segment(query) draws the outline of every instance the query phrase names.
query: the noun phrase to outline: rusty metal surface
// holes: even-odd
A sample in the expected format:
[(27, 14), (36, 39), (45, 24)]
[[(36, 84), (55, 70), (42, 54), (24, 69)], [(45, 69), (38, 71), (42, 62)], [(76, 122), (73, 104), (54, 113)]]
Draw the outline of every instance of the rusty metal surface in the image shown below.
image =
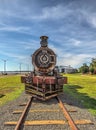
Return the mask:
[(46, 47), (42, 47), (40, 48), (37, 50), (36, 50), (32, 56), (32, 63), (35, 68), (35, 70), (41, 72), (42, 73), (46, 73), (51, 72), (54, 68), (56, 64), (56, 55), (52, 50), (47, 47), (45, 48)]
[(44, 84), (42, 83), (45, 82), (45, 84), (56, 84), (56, 78), (52, 76), (51, 77), (45, 76), (47, 77), (39, 76), (34, 76), (33, 79), (33, 84), (38, 84), (36, 83), (40, 84)]
[(46, 36), (42, 36), (40, 37), (41, 41), (40, 40), (41, 47), (34, 52), (32, 56), (32, 63), (34, 67), (34, 71), (29, 74), (25, 76), (21, 76), (21, 82), (24, 83), (25, 83), (25, 91), (27, 94), (31, 94), (33, 96), (42, 100), (46, 100), (53, 97), (55, 96), (53, 95), (57, 95), (61, 93), (62, 91), (63, 93), (63, 85), (66, 84), (67, 84), (67, 77), (64, 77), (60, 75), (58, 71), (57, 71), (55, 67), (56, 63), (56, 55), (54, 51), (48, 47), (48, 37)]
[(26, 76), (21, 76), (21, 83), (26, 83)]
[(56, 55), (53, 50), (52, 51), (49, 47), (48, 49), (48, 40), (47, 42), (48, 37), (46, 36), (42, 36), (40, 37), (41, 41), (40, 40), (41, 47), (34, 52), (32, 56), (32, 63), (36, 71), (44, 74), (52, 71), (54, 68), (56, 64)]
[[(44, 80), (45, 82), (45, 84), (56, 84), (57, 83), (63, 85), (63, 84), (67, 84), (67, 77), (65, 77), (59, 78), (59, 79), (54, 76), (45, 76), (47, 77), (41, 76), (33, 76), (31, 79), (32, 82), (33, 80), (33, 84), (38, 84), (36, 83), (41, 84), (42, 84)], [(28, 78), (30, 77), (25, 76), (21, 76), (21, 81), (22, 83), (26, 83)]]

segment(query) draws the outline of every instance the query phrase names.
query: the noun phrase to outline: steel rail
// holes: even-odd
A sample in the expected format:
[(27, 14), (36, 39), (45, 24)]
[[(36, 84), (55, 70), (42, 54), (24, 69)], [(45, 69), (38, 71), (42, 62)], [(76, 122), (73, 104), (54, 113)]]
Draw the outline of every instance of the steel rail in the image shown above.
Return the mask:
[(63, 104), (59, 97), (57, 96), (56, 95), (57, 102), (58, 100), (59, 105), (63, 112), (65, 117), (66, 117), (67, 120), (69, 125), (70, 126), (72, 130), (78, 130), (78, 129), (75, 123), (68, 112), (66, 108)]
[(23, 121), (29, 107), (32, 101), (33, 97), (31, 97), (28, 102), (25, 108), (24, 109), (23, 113), (22, 111), (21, 117), (20, 117), (14, 130), (20, 130), (20, 127)]
[(68, 121), (60, 120), (38, 120), (26, 121), (25, 118), (29, 112), (56, 112), (61, 110), (56, 109), (54, 110), (46, 109), (42, 110), (44, 109), (40, 110), (42, 109), (36, 110), (30, 110), (30, 108), (29, 108), (32, 102), (34, 97), (31, 97), (27, 103), (23, 111), (22, 110), (12, 112), (15, 114), (18, 113), (22, 113), (18, 121), (6, 122), (3, 124), (8, 125), (16, 125), (16, 126), (14, 130), (20, 130), (21, 126), (24, 125), (24, 126), (27, 125), (27, 126), (30, 125), (28, 126), (33, 125), (51, 125), (58, 124), (62, 125), (67, 124), (70, 126), (71, 130), (78, 130), (78, 129), (76, 125), (79, 124), (94, 124), (89, 120), (75, 120), (75, 121), (73, 120), (68, 112), (71, 112), (70, 111), (70, 110), (68, 111), (66, 108), (63, 103), (58, 96), (56, 96), (56, 100), (57, 100), (60, 107), (64, 115), (64, 116), (67, 120)]

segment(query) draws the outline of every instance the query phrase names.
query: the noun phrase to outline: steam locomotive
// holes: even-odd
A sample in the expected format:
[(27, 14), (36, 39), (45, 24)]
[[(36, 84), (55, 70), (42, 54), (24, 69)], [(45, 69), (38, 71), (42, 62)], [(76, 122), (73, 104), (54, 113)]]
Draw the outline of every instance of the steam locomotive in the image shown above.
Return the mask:
[(25, 92), (28, 94), (32, 95), (32, 96), (42, 100), (46, 100), (56, 96), (59, 94), (61, 94), (63, 91), (63, 85), (67, 83), (67, 77), (63, 77), (59, 74), (58, 70), (55, 65), (56, 65), (56, 55), (53, 50), (48, 47), (48, 37), (46, 36), (42, 36), (40, 37), (41, 41), (40, 40), (41, 47), (34, 52), (32, 56), (32, 63), (34, 67), (34, 69), (30, 74), (23, 76), (21, 76), (21, 82), (24, 83), (25, 83)]

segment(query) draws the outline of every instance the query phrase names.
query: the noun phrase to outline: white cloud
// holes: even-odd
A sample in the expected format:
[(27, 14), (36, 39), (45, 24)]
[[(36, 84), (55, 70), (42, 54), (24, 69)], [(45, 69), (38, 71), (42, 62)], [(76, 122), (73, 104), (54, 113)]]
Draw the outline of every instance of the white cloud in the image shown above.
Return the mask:
[(65, 17), (69, 14), (72, 13), (70, 9), (68, 9), (65, 7), (63, 6), (65, 5), (62, 5), (58, 4), (60, 5), (49, 7), (47, 7), (43, 8), (41, 14), (37, 15), (32, 17), (32, 19), (37, 19), (41, 20), (48, 19), (52, 19), (56, 20), (57, 19), (61, 19)]
[(95, 11), (90, 11), (90, 7), (88, 11), (88, 9), (84, 9), (84, 7), (81, 11), (79, 8), (79, 12), (81, 13), (81, 16), (79, 20), (82, 21), (82, 20), (85, 21), (93, 27), (96, 28), (96, 11), (94, 12)]
[(89, 15), (88, 13), (89, 16), (88, 19), (91, 24), (95, 29), (96, 27), (96, 13), (93, 13)]
[(24, 55), (17, 54), (10, 52), (8, 52), (0, 51), (0, 54), (4, 55), (8, 57), (11, 57), (19, 59), (25, 59), (26, 56)]
[(19, 44), (20, 45), (26, 50), (30, 50), (31, 48), (32, 51), (38, 49), (41, 45), (40, 46), (40, 41), (38, 40), (31, 39), (25, 42), (26, 41), (20, 41)]
[(0, 31), (12, 31), (19, 32), (28, 31), (30, 28), (29, 27), (19, 26), (20, 27), (16, 26), (12, 26), (8, 25), (10, 26), (7, 25), (6, 26), (0, 27)]
[(79, 46), (81, 43), (81, 41), (76, 39), (72, 39), (74, 38), (70, 39), (69, 38), (69, 42), (75, 46)]
[[(1, 16), (2, 20), (7, 19), (8, 21), (10, 17), (10, 19), (13, 18), (17, 18), (25, 20), (36, 20), (34, 21), (38, 20), (41, 21), (39, 20), (44, 20), (48, 19), (57, 20), (57, 19), (59, 20), (66, 17), (67, 16), (72, 13), (72, 11), (69, 7), (64, 5), (65, 4), (59, 4), (54, 6), (54, 5), (50, 7), (48, 7), (46, 6), (41, 8), (39, 7), (41, 9), (37, 9), (39, 10), (35, 12), (34, 9), (35, 11), (35, 7), (32, 6), (31, 8), (27, 6), (24, 5), (24, 6), (20, 4), (17, 0), (17, 3), (16, 1), (14, 5), (14, 2), (11, 2), (9, 7), (9, 4), (6, 4), (6, 7), (5, 11), (2, 7), (0, 10), (0, 18)], [(11, 9), (10, 7), (11, 5)]]
[[(94, 52), (93, 54), (89, 53), (88, 54), (85, 50), (84, 53), (81, 49), (81, 53), (76, 53), (78, 54), (74, 53), (74, 51), (67, 52), (69, 51), (66, 52), (63, 48), (59, 47), (57, 47), (51, 44), (50, 48), (51, 46), (51, 49), (55, 50), (54, 51), (57, 55), (57, 65), (65, 65), (66, 66), (71, 65), (73, 67), (80, 67), (80, 65), (81, 65), (86, 62), (86, 63), (91, 61), (92, 58), (95, 57), (96, 54)], [(84, 48), (83, 48), (84, 50), (86, 49)]]
[(77, 67), (81, 65), (86, 62), (89, 62), (92, 57), (94, 57), (94, 55), (84, 54), (76, 54), (78, 55), (72, 54), (65, 54), (64, 57), (60, 57), (62, 58), (58, 57), (58, 63), (56, 64), (61, 65), (65, 65), (66, 66), (71, 65), (73, 67)]

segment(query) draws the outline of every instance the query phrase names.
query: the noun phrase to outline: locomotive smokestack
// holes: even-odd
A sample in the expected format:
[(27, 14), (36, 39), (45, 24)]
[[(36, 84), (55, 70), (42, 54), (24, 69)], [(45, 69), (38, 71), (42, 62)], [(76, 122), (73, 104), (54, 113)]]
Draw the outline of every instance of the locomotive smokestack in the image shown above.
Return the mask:
[(48, 43), (47, 39), (49, 38), (46, 36), (42, 36), (40, 37), (41, 41), (40, 40), (41, 47), (47, 47)]

